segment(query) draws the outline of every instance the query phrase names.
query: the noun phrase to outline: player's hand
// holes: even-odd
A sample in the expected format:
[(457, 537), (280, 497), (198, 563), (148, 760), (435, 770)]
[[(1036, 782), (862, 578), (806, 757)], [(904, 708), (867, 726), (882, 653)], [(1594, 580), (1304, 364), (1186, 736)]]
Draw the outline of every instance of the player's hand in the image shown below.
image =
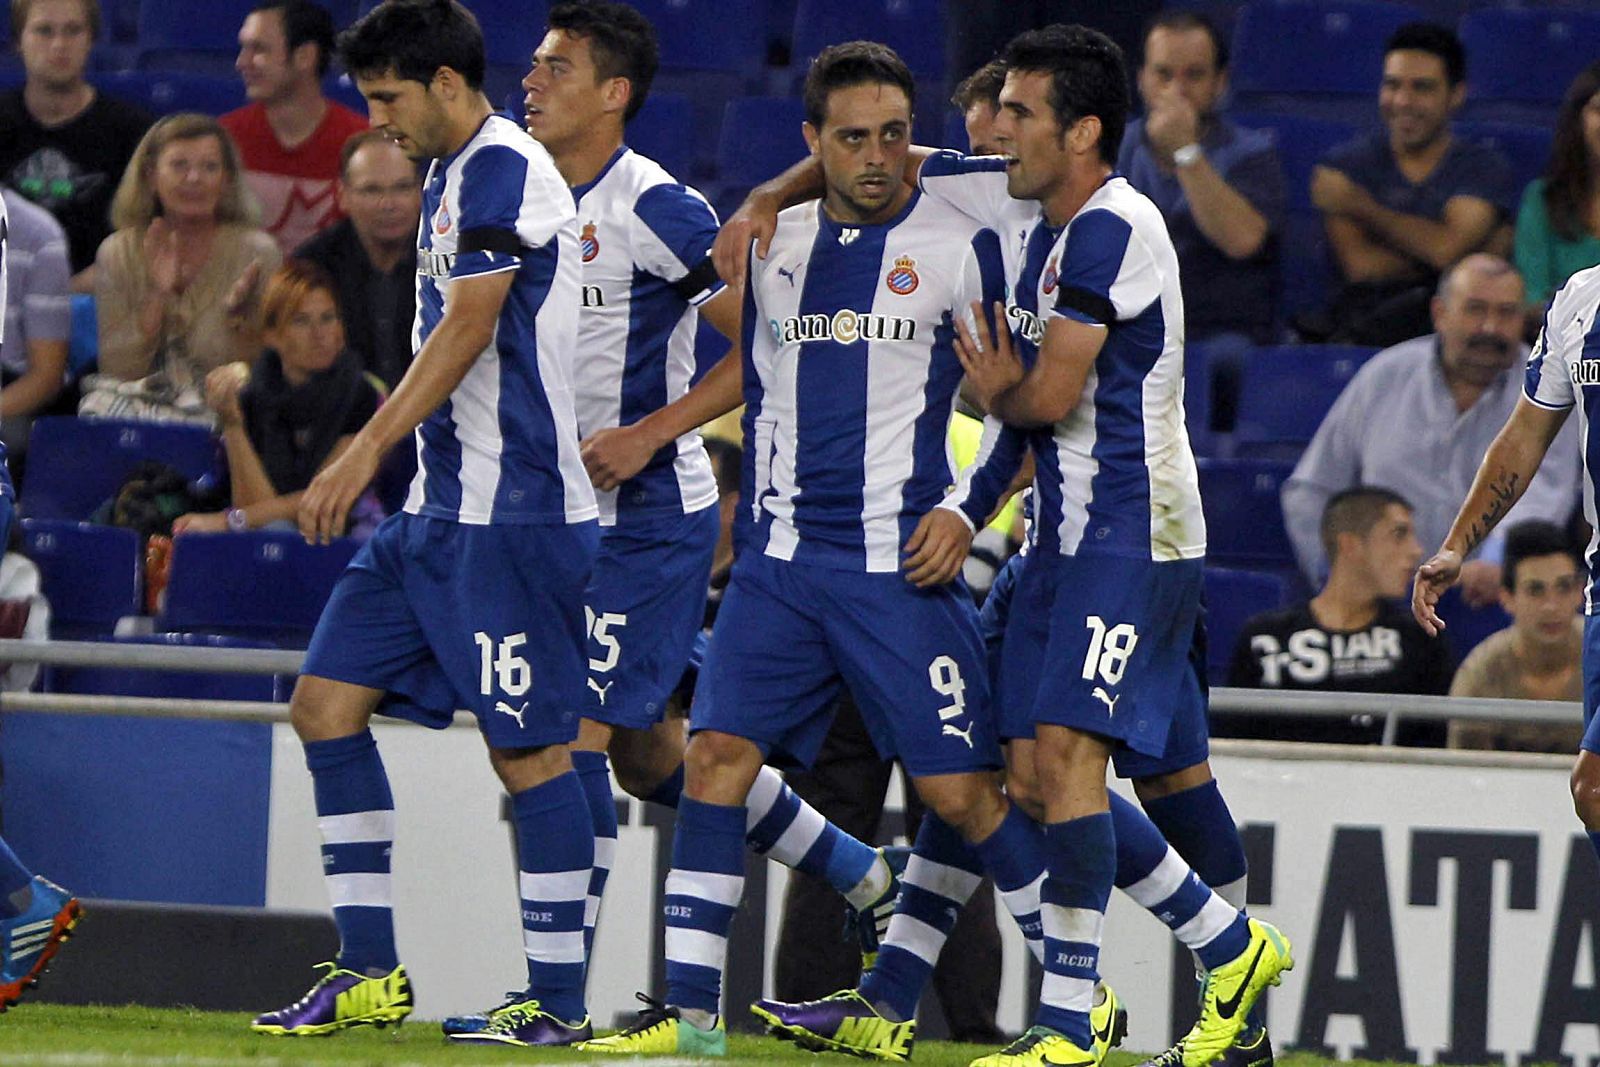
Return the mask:
[(580, 456), (595, 488), (602, 491), (613, 490), (642, 470), (660, 447), (635, 425), (602, 429), (580, 443)]
[(326, 544), (343, 535), (347, 525), (349, 512), (375, 476), (381, 454), (365, 442), (362, 434), (357, 434), (342, 454), (319, 472), (302, 495), (297, 515), (299, 530), (309, 544)]
[[(1015, 352), (1009, 331), (1003, 328), (998, 331), (998, 338), (990, 329), (988, 318), (980, 301), (973, 301), (970, 323), (976, 326), (975, 334), (966, 315), (956, 317), (957, 335), (955, 348), (969, 383), (985, 411), (991, 411), (994, 398), (1022, 380), (1025, 370)], [(995, 321), (1002, 324), (1006, 322), (1004, 304), (995, 302)]]
[(722, 226), (713, 246), (713, 261), (719, 275), (731, 287), (738, 289), (743, 286), (751, 240), (756, 242), (755, 253), (760, 258), (765, 259), (775, 230), (779, 205), (769, 197), (757, 191), (751, 193)]
[(187, 513), (176, 518), (172, 525), (172, 535), (176, 537), (192, 533), (222, 533), (228, 531), (225, 512), (213, 512), (211, 513)]
[(1418, 622), (1430, 636), (1436, 636), (1445, 629), (1445, 624), (1439, 617), (1436, 610), (1439, 599), (1447, 589), (1457, 581), (1460, 576), (1462, 566), (1459, 554), (1451, 550), (1442, 549), (1420, 567), (1414, 581), (1412, 603), (1413, 613)]
[(903, 548), (906, 557), (902, 564), (906, 579), (920, 589), (946, 584), (960, 573), (969, 552), (973, 534), (963, 517), (945, 508), (937, 507), (923, 516)]
[(1499, 601), (1502, 571), (1500, 564), (1480, 559), (1464, 563), (1460, 568), (1460, 580), (1464, 602), (1471, 608), (1481, 608)]

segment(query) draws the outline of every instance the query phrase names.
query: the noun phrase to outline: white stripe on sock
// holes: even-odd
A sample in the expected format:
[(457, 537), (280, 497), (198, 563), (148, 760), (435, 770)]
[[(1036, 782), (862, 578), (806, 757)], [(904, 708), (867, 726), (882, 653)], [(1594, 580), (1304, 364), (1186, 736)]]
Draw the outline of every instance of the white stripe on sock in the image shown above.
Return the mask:
[(528, 959), (551, 964), (581, 964), (585, 962), (583, 930), (552, 932), (530, 930), (524, 927), (523, 936), (525, 954)]
[(585, 929), (592, 929), (597, 925), (598, 915), (601, 904), (601, 896), (591, 894), (585, 897), (584, 923)]
[(1007, 910), (1014, 918), (1019, 919), (1040, 912), (1042, 887), (1047, 876), (1043, 871), (1033, 882), (1019, 888), (1001, 893), (1002, 900)]
[(789, 867), (796, 867), (815, 843), (822, 835), (827, 825), (826, 820), (818, 811), (802, 803), (793, 820), (783, 831), (768, 852), (769, 857)]
[(665, 954), (668, 961), (703, 966), (723, 971), (727, 949), (727, 938), (705, 931), (668, 925), (665, 931)]
[(752, 830), (767, 816), (784, 787), (784, 782), (780, 774), (770, 767), (763, 766), (757, 776), (746, 798), (747, 818), (747, 831)]
[(1189, 866), (1169, 845), (1162, 859), (1151, 873), (1125, 889), (1126, 894), (1142, 907), (1152, 909), (1178, 890), (1191, 872)]
[(1041, 905), (1041, 915), (1045, 939), (1099, 946), (1102, 938), (1104, 914), (1092, 909), (1067, 907), (1047, 903)]
[(587, 896), (591, 874), (590, 867), (577, 870), (550, 872), (519, 871), (519, 889), (522, 900), (535, 902), (560, 902), (581, 900)]
[(1247, 890), (1248, 876), (1218, 887), (1213, 887), (1214, 892), (1236, 910), (1244, 911), (1247, 904)]
[(609, 872), (613, 866), (617, 844), (617, 838), (597, 836), (595, 840), (593, 866)]
[(332, 907), (357, 906), (391, 907), (391, 876), (384, 873), (345, 873), (325, 876)]
[(391, 809), (385, 809), (334, 815), (320, 816), (317, 821), (324, 844), (339, 845), (356, 843), (393, 841), (395, 833), (395, 812)]
[(937, 927), (904, 913), (897, 913), (892, 917), (884, 942), (911, 953), (931, 966), (935, 965), (947, 938)]
[(941, 864), (913, 854), (901, 882), (912, 885), (953, 901), (963, 906), (975, 891), (982, 880), (980, 876), (956, 867)]
[(1095, 981), (1088, 979), (1045, 972), (1042, 979), (1040, 1002), (1063, 1010), (1088, 1013), (1093, 1008)]
[(1192, 919), (1175, 929), (1174, 933), (1183, 944), (1192, 949), (1204, 947), (1229, 928), (1239, 913), (1214, 891), (1208, 901)]
[(742, 897), (744, 879), (742, 875), (730, 875), (673, 868), (666, 879), (665, 892), (666, 896), (687, 896), (730, 907), (737, 907)]

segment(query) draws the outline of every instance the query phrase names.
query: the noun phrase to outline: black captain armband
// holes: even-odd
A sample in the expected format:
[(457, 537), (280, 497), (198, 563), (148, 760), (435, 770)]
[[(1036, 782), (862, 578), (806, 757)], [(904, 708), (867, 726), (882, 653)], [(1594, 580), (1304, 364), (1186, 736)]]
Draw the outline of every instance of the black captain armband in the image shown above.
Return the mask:
[(693, 268), (682, 278), (670, 284), (674, 291), (686, 301), (690, 301), (716, 284), (719, 278), (712, 260), (708, 257)]
[(1114, 305), (1109, 298), (1085, 289), (1076, 287), (1062, 287), (1059, 292), (1056, 303), (1056, 309), (1076, 311), (1091, 318), (1102, 325), (1108, 326), (1115, 322), (1117, 317)]
[(458, 253), (489, 252), (517, 256), (525, 254), (528, 249), (513, 231), (491, 227), (479, 227), (461, 231), (458, 246)]

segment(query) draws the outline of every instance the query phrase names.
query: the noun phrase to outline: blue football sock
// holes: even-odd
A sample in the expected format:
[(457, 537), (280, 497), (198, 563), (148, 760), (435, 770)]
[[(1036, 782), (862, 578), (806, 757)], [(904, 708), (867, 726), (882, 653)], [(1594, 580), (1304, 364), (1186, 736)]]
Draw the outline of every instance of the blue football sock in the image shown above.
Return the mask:
[(1044, 942), (1044, 974), (1036, 1023), (1058, 1032), (1082, 1050), (1090, 1051), (1092, 1038), (1089, 1014), (1093, 1006), (1104, 915), (1116, 872), (1117, 840), (1112, 816), (1109, 811), (1046, 825), (1048, 874), (1041, 895)]
[(950, 826), (930, 813), (923, 820), (901, 883), (901, 894), (874, 966), (862, 979), (858, 992), (896, 1021), (911, 1019), (939, 955), (964, 905), (982, 881), (983, 864), (975, 851)]
[(1161, 835), (1154, 824), (1140, 808), (1113, 792), (1110, 797), (1115, 832), (1116, 882), (1132, 899), (1162, 920), (1199, 959), (1202, 966), (1212, 968), (1227, 962), (1243, 952), (1250, 938), (1246, 918), (1207, 886)]
[(584, 942), (586, 960), (592, 947), (599, 911), (610, 869), (613, 865), (618, 835), (618, 824), (609, 771), (609, 762), (606, 753), (574, 750), (572, 760), (585, 794), (594, 831), (594, 856), (584, 913)]
[(323, 870), (341, 943), (338, 966), (359, 973), (384, 975), (398, 966), (393, 929), (390, 860), (394, 834), (394, 804), (385, 769), (370, 729), (348, 737), (304, 743), (306, 762), (313, 779), (314, 798), (322, 841)]
[(1046, 877), (1045, 858), (1046, 846), (1042, 827), (1013, 804), (999, 827), (987, 838), (974, 847), (1000, 892), (1005, 906), (1020, 928), (1035, 959), (1042, 962), (1043, 934), (1040, 912), (1042, 887)]
[(1242, 840), (1236, 824), (1215, 779), (1196, 787), (1149, 801), (1142, 807), (1165, 839), (1208, 885), (1238, 910), (1244, 910), (1247, 864)]
[(728, 932), (742, 896), (747, 813), (744, 805), (714, 805), (683, 797), (679, 804), (671, 870), (666, 884), (664, 904), (666, 953), (667, 1003), (676, 1007), (719, 1014), (723, 972), (725, 968)]
[(824, 880), (858, 909), (875, 902), (889, 886), (886, 870), (877, 878), (870, 878), (878, 867), (876, 850), (842, 831), (793, 791), (774, 769), (763, 766), (747, 798), (748, 816), (747, 842), (753, 850), (791, 868), (802, 871)]
[(586, 1018), (583, 993), (585, 976), (584, 919), (595, 856), (593, 831), (588, 800), (577, 773), (568, 772), (511, 796), (519, 856), (521, 911), (530, 990), (546, 1011), (567, 1022)]
[(33, 875), (20, 861), (4, 840), (0, 838), (0, 918), (15, 918), (22, 911), (12, 899), (14, 897), (23, 898), (25, 890), (30, 888)]

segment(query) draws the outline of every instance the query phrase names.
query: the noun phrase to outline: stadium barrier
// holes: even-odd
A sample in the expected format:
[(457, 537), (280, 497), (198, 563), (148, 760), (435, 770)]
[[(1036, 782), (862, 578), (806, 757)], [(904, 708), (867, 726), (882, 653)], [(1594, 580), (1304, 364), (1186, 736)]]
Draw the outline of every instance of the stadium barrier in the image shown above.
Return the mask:
[[(1242, 828), (1251, 863), (1249, 906), (1295, 939), (1297, 966), (1267, 1001), (1275, 1042), (1326, 1055), (1427, 1063), (1591, 1061), (1600, 1051), (1600, 874), (1566, 796), (1571, 759), (1564, 756), (1217, 740), (1212, 761)], [(523, 974), (512, 841), (501, 791), (475, 736), (462, 728), (427, 735), (398, 724), (375, 725), (401, 814), (394, 858), (396, 919), (401, 951), (418, 982), (420, 1015), (430, 1018), (491, 1004)], [(600, 1020), (631, 1011), (633, 990), (662, 988), (659, 890), (670, 855), (672, 813), (617, 794), (621, 837), (590, 978), (590, 1004)], [(309, 777), (281, 705), (258, 705), (243, 714), (269, 717), (270, 780), (260, 900), (272, 914), (326, 914)], [(1133, 1011), (1128, 1049), (1154, 1050), (1182, 1031), (1193, 1008), (1192, 962), (1162, 927), (1118, 894), (1108, 915), (1103, 970)], [(1571, 721), (1576, 705), (1223, 690), (1212, 693), (1217, 710)], [(754, 860), (730, 949), (729, 1022), (744, 1023), (743, 1004), (768, 991), (786, 871)], [(1032, 966), (1015, 930), (1003, 921), (1004, 961), (1000, 1024), (1013, 1032), (1024, 1026)], [(144, 648), (136, 658), (183, 653), (162, 669), (215, 670), (257, 655), (243, 650)], [(66, 663), (73, 649), (0, 642), (0, 661), (47, 655)], [(75, 713), (138, 715), (116, 698), (69, 697)], [(8, 762), (6, 790), (25, 789), (41, 768)], [(39, 709), (37, 693), (0, 698), (0, 710)], [(256, 659), (253, 668), (282, 672), (283, 661)], [(46, 773), (72, 774), (70, 752)], [(216, 706), (220, 718), (240, 709)]]

